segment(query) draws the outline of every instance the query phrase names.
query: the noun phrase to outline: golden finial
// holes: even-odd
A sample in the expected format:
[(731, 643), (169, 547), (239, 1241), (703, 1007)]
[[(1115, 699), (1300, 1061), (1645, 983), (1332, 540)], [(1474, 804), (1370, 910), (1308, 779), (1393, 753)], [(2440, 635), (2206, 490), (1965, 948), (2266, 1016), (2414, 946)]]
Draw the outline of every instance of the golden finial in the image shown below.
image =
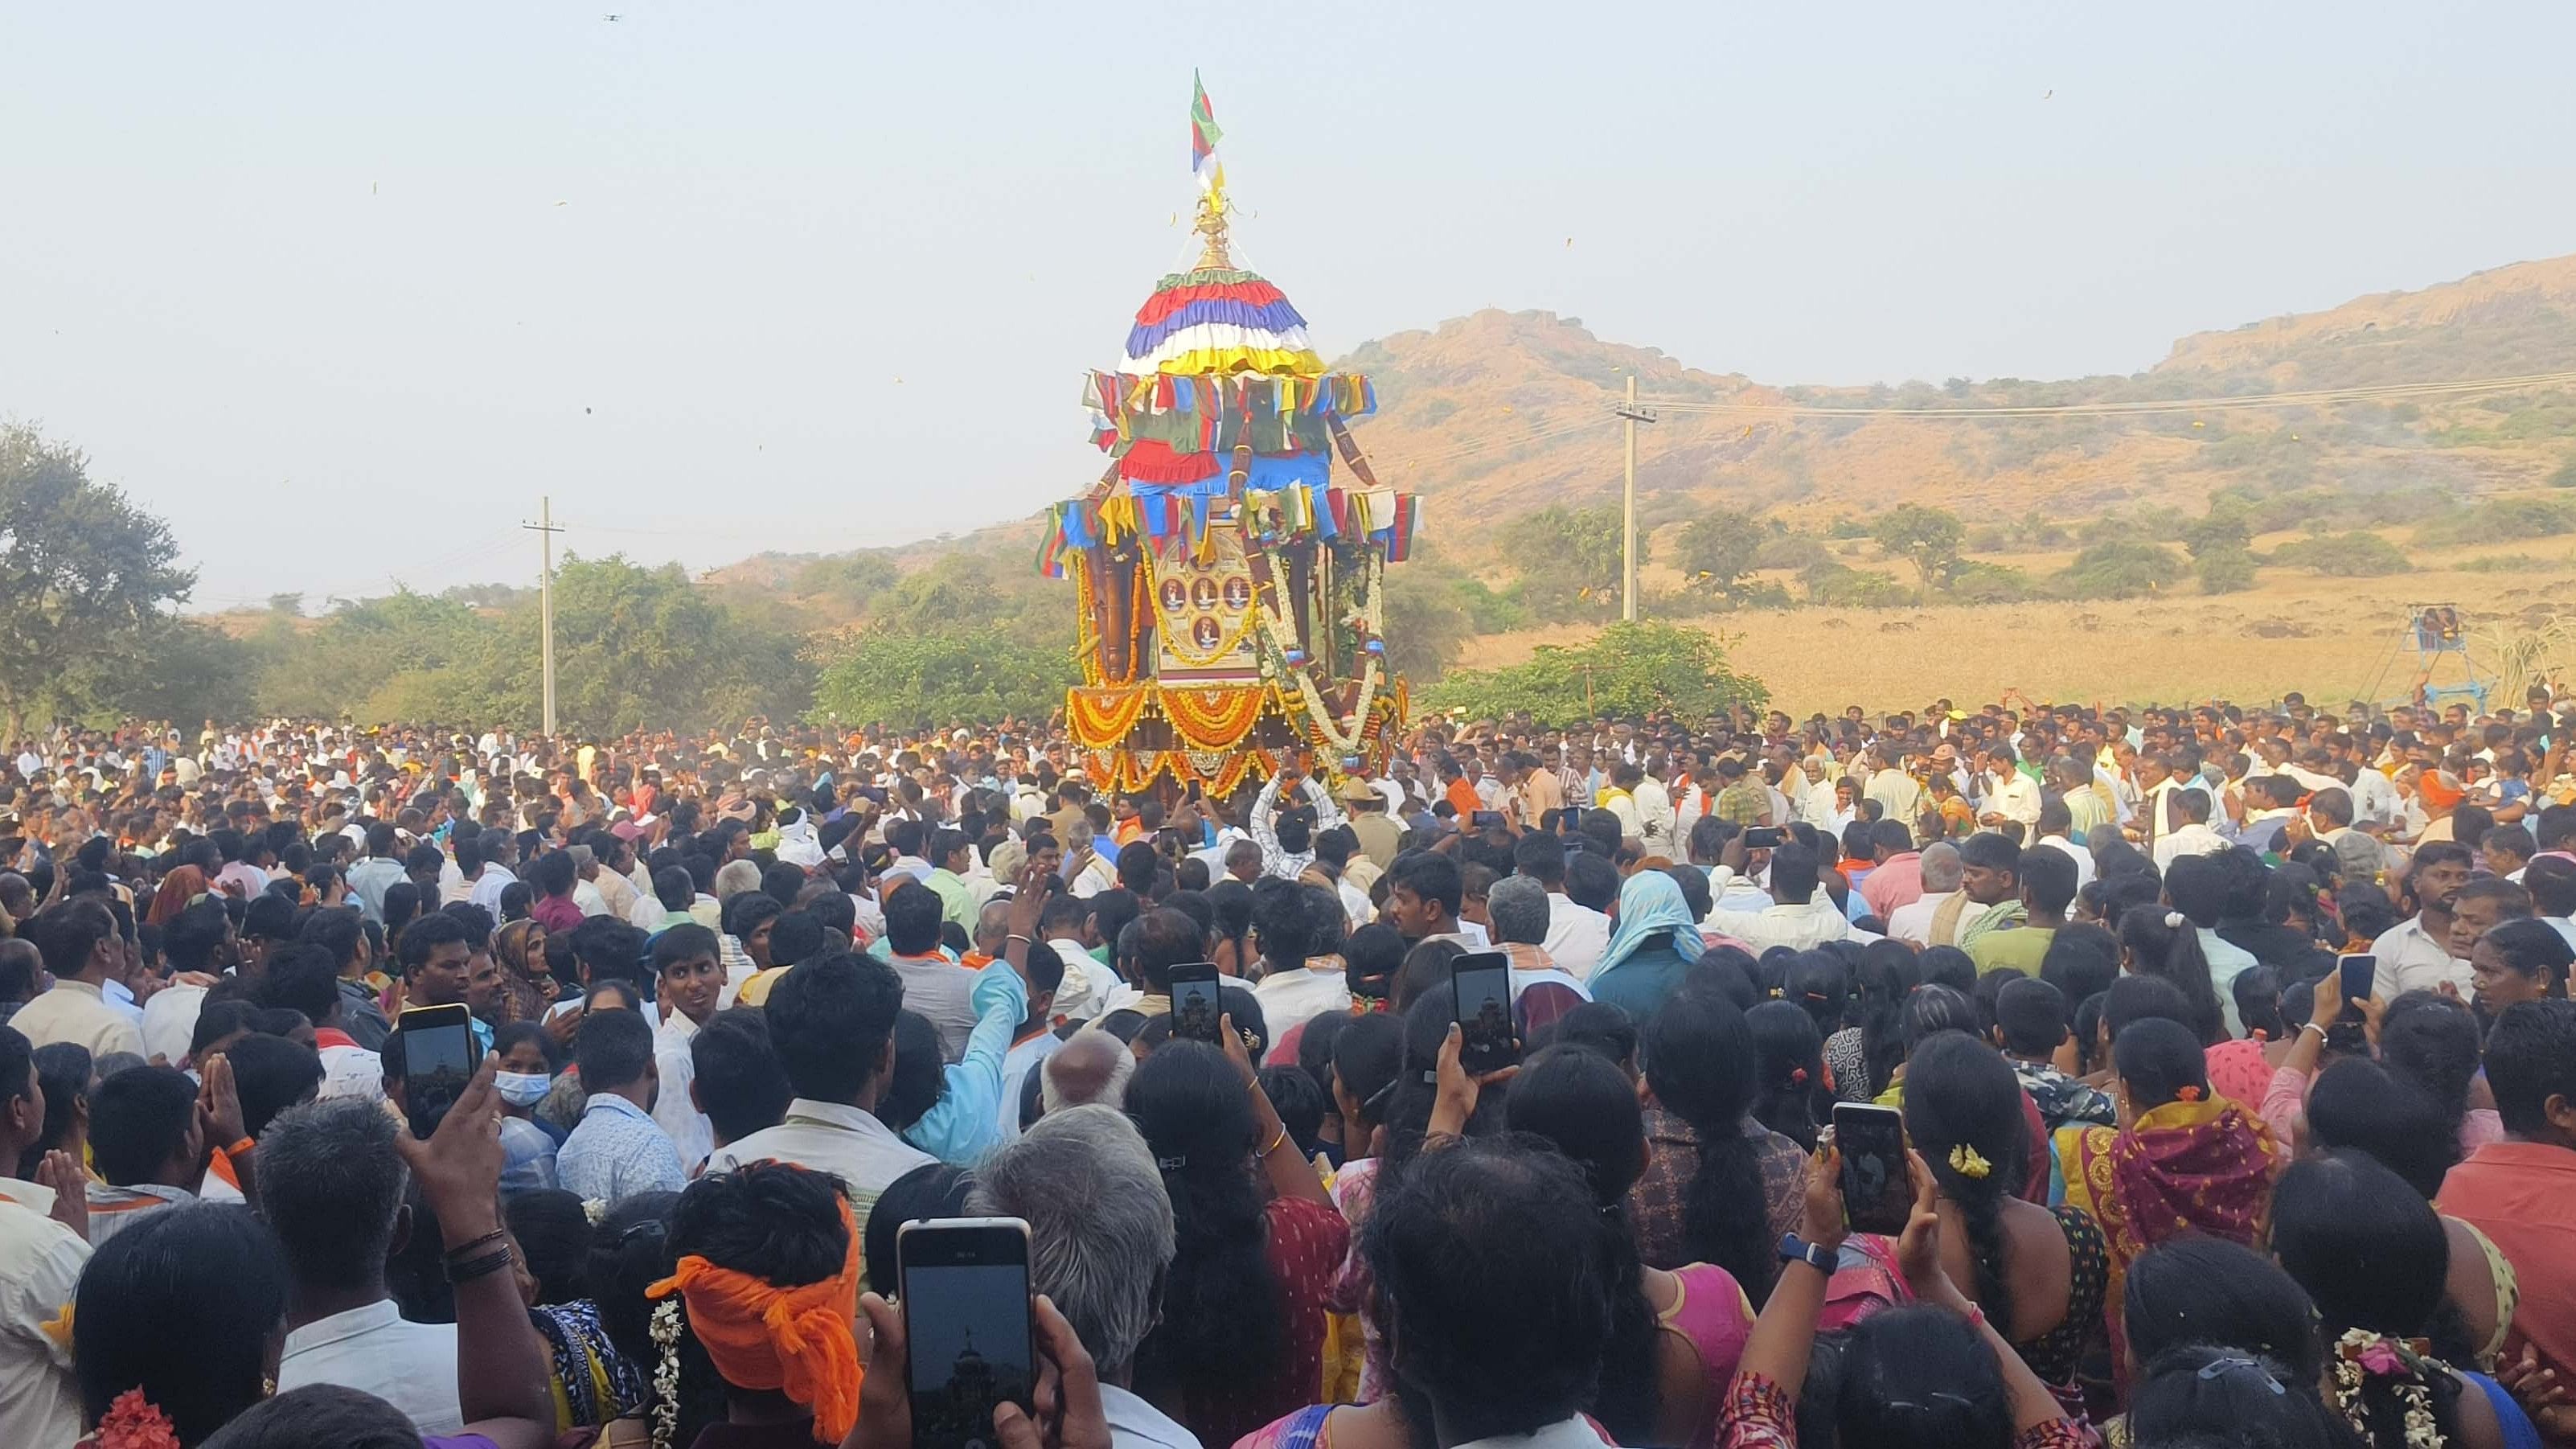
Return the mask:
[(1211, 188), (1202, 192), (1194, 229), (1204, 240), (1204, 248), (1196, 264), (1197, 269), (1231, 270), (1234, 266), (1228, 246), (1228, 224), (1225, 216), (1226, 204), (1223, 190)]

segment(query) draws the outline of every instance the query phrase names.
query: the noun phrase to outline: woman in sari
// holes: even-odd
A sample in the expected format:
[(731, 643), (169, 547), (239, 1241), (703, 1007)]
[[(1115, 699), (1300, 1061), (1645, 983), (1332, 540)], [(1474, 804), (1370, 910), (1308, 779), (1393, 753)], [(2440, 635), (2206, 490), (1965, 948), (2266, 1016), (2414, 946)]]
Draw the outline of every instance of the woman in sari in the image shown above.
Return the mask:
[(2276, 1159), (2273, 1136), (2256, 1113), (2210, 1091), (2201, 1041), (2188, 1026), (2162, 1018), (2141, 1018), (2122, 1026), (2113, 1044), (2118, 1127), (2070, 1126), (2059, 1131), (2054, 1144), (2065, 1175), (2065, 1204), (2090, 1212), (2110, 1250), (2110, 1286), (2106, 1308), (2116, 1363), (2124, 1356), (2121, 1310), (2127, 1267), (2156, 1242), (2194, 1232), (2251, 1245), (2261, 1236)]
[(1639, 1022), (1650, 1019), (1705, 951), (1705, 941), (1676, 881), (1661, 871), (1640, 870), (1627, 877), (1619, 891), (1612, 934), (1587, 983), (1595, 1000), (1617, 1004)]

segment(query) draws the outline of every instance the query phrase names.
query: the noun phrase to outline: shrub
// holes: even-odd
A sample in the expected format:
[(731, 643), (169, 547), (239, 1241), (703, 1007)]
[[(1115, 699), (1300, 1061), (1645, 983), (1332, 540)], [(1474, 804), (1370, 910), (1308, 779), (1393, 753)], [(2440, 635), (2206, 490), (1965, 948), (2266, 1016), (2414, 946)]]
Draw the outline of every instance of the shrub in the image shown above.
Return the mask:
[(2373, 533), (2355, 531), (2295, 540), (2276, 549), (2270, 558), (2277, 564), (2305, 567), (2330, 577), (2378, 577), (2402, 571), (2410, 564), (2405, 553), (2387, 540)]
[(2183, 575), (2184, 561), (2175, 550), (2162, 544), (2134, 538), (2116, 538), (2090, 544), (2052, 582), (2063, 597), (2078, 599), (2122, 599), (2153, 593), (2170, 586)]
[(2256, 583), (2256, 562), (2251, 552), (2241, 546), (2204, 549), (2194, 561), (2201, 593), (2212, 595), (2246, 591)]

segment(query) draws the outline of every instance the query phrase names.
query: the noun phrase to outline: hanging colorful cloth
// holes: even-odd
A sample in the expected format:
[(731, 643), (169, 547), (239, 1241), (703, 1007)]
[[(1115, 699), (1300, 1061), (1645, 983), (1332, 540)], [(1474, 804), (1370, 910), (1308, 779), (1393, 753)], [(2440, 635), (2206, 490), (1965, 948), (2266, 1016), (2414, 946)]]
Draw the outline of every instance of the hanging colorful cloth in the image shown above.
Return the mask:
[(1420, 502), (1417, 494), (1398, 494), (1394, 504), (1395, 521), (1386, 543), (1387, 559), (1390, 563), (1404, 562), (1409, 556), (1419, 516)]

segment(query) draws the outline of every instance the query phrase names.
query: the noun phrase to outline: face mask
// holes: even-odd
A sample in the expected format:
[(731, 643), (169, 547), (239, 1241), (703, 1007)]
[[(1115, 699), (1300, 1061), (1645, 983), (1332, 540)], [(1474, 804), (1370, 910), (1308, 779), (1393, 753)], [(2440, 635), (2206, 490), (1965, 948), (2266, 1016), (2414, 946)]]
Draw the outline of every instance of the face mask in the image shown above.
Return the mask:
[(497, 1072), (495, 1076), (495, 1088), (504, 1101), (513, 1106), (532, 1106), (541, 1101), (549, 1093), (552, 1077), (542, 1073)]

